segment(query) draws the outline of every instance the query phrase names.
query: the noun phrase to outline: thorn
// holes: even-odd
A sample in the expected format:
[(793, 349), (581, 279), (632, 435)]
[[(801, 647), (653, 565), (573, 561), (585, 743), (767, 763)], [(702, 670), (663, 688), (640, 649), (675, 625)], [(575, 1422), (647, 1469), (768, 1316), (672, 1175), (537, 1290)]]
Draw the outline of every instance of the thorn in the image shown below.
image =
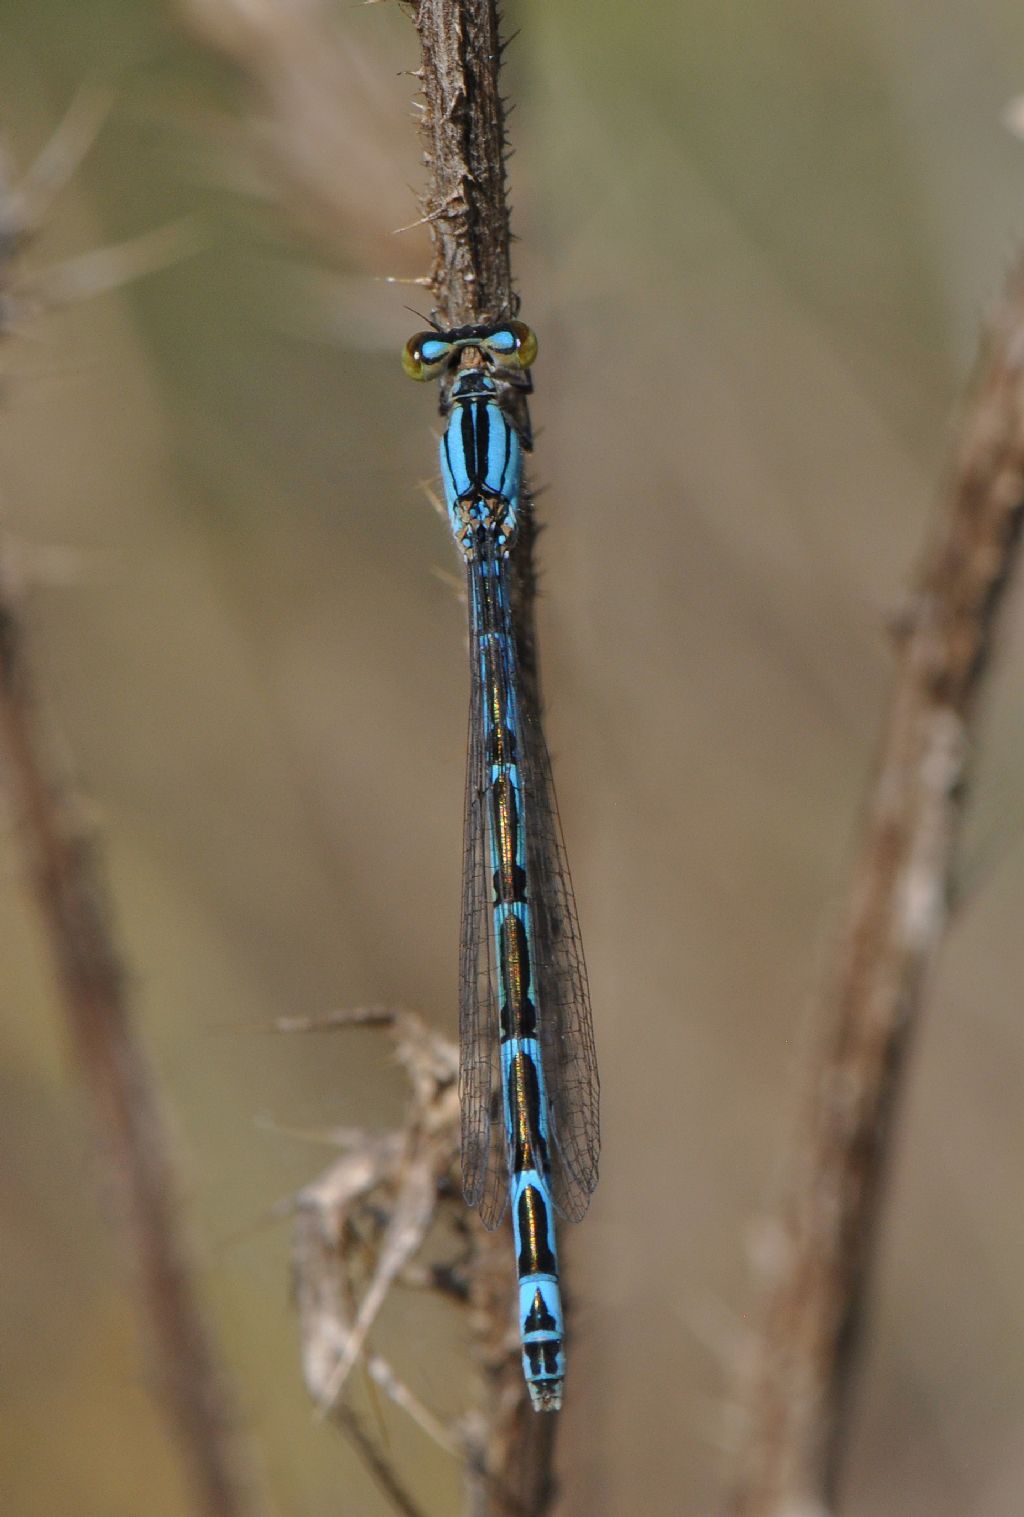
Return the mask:
[(448, 213), (449, 207), (446, 205), (426, 214), (417, 220), (393, 230), (392, 235), (397, 235), (441, 219)]

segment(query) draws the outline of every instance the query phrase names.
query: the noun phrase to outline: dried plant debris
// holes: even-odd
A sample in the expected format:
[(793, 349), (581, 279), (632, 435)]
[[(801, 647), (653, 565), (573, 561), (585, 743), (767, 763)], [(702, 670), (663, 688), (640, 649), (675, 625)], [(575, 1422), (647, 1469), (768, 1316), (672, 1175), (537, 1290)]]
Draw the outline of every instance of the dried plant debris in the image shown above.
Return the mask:
[[(361, 1362), (373, 1383), (445, 1450), (460, 1454), (464, 1440), (425, 1407), (386, 1360), (368, 1346), (372, 1328), (394, 1284), (435, 1290), (461, 1302), (467, 1300), (469, 1251), (458, 1171), (458, 1057), (456, 1048), (409, 1011), (374, 1008), (337, 1013), (323, 1019), (281, 1019), (275, 1027), (290, 1032), (375, 1026), (388, 1031), (411, 1087), (412, 1097), (405, 1126), (381, 1134), (358, 1129), (337, 1129), (329, 1135), (343, 1154), (294, 1198), (294, 1292), (299, 1314), (304, 1376), (311, 1396), (325, 1415), (337, 1407), (352, 1369)], [(449, 1220), (459, 1241), (460, 1256), (439, 1267), (417, 1264), (417, 1259), (443, 1208), (450, 1208)]]

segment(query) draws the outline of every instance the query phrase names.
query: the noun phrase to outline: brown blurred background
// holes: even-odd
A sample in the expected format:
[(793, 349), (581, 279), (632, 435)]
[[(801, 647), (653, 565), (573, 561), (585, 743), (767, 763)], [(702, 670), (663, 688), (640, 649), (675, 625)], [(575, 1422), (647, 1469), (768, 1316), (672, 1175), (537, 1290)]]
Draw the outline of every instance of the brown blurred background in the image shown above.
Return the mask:
[[(508, 9), (515, 256), (524, 314), (541, 336), (534, 409), (549, 732), (588, 953), (604, 1082), (605, 1170), (590, 1217), (566, 1239), (578, 1308), (563, 1450), (564, 1514), (712, 1513), (728, 1478), (732, 1372), (756, 1303), (750, 1251), (794, 1126), (811, 1001), (833, 930), (891, 667), (886, 634), (922, 545), (978, 323), (1024, 231), (1024, 146), (1003, 125), (1007, 103), (1024, 88), (1024, 12), (1009, 0), (740, 5), (517, 0)], [(31, 255), (34, 268), (190, 215), (204, 249), (121, 290), (37, 320), (4, 354), (0, 460), (3, 522), (39, 578), (28, 605), (40, 675), (104, 839), (143, 1035), (174, 1124), (208, 1297), (280, 1517), (388, 1510), (345, 1443), (312, 1415), (300, 1380), (284, 1230), (266, 1212), (330, 1157), (302, 1133), (399, 1120), (406, 1092), (376, 1038), (275, 1040), (260, 1030), (274, 1016), (393, 999), (454, 1030), (466, 668), (449, 539), (420, 487), (434, 475), (434, 395), (408, 385), (397, 361), (419, 293), (379, 281), (426, 268), (424, 234), (391, 234), (418, 215), (412, 28), (396, 6), (327, 6), (320, 16), (335, 51), (273, 49), (258, 95), (157, 0), (8, 0), (0, 15), (1, 126), (22, 166), (41, 148), (82, 83), (112, 87), (112, 115)], [(963, 864), (966, 893), (911, 1071), (849, 1470), (849, 1517), (1018, 1517), (1024, 1500), (1024, 1045), (1019, 988), (1024, 979), (1024, 610), (1015, 602), (991, 687)], [(0, 899), (2, 1482), (10, 1517), (185, 1517), (186, 1495), (142, 1375), (136, 1319), (96, 1190), (90, 1132), (9, 816)], [(449, 1415), (465, 1404), (463, 1327), (455, 1316), (409, 1299), (393, 1301), (377, 1340), (429, 1403)], [(458, 1510), (458, 1472), (391, 1414), (392, 1454), (431, 1514)], [(311, 191), (281, 203), (274, 169), (306, 155)]]

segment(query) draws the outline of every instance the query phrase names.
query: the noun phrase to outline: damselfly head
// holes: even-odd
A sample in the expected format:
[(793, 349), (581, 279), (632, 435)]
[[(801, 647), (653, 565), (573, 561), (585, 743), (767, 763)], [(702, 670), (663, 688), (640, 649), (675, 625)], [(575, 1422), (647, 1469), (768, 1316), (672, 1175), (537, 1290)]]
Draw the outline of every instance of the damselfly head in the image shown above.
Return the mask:
[(530, 368), (536, 357), (538, 346), (536, 335), (526, 324), (515, 319), (496, 324), (466, 326), (448, 331), (426, 331), (415, 334), (406, 344), (402, 356), (403, 368), (409, 377), (420, 382), (434, 379), (456, 364), (465, 350), (472, 349), (479, 353), (487, 367), (523, 370)]

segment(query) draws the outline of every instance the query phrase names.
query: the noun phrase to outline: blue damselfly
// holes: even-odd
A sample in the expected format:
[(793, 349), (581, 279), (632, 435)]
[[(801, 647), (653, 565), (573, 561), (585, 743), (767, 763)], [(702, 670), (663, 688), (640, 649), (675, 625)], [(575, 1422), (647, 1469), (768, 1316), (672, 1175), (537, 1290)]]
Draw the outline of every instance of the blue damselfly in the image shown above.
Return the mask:
[(460, 1087), (464, 1194), (489, 1229), (497, 1226), (510, 1202), (519, 1284), (518, 1310), (525, 1375), (536, 1410), (557, 1410), (561, 1404), (565, 1360), (554, 1212), (574, 1222), (583, 1217), (597, 1181), (599, 1091), (587, 979), (573, 894), (539, 715), (524, 704), (513, 621), (509, 562), (524, 512), (530, 508), (522, 487), (522, 451), (529, 446), (524, 398), (538, 344), (531, 329), (515, 319), (497, 323), (418, 333), (406, 344), (402, 365), (415, 380), (441, 379), (445, 428), (440, 445), (440, 463), (451, 529), (467, 570), (471, 672), (460, 959)]

